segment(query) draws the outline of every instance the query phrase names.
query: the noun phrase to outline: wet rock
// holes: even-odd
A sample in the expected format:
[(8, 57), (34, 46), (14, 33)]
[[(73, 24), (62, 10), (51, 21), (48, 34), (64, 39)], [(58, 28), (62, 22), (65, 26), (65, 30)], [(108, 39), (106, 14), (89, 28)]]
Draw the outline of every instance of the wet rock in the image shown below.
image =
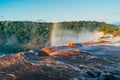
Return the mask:
[(68, 55), (80, 52), (81, 51), (77, 48), (75, 48), (67, 46), (59, 46), (55, 47), (43, 48), (41, 51), (45, 53), (47, 55)]
[(67, 46), (75, 48), (77, 48), (77, 47), (76, 43), (72, 42), (69, 42), (67, 45)]
[(75, 48), (79, 48), (82, 47), (82, 44), (78, 43), (70, 42), (67, 44), (67, 46)]
[(40, 50), (36, 53), (38, 53), (38, 56), (50, 56), (44, 52), (45, 51)]

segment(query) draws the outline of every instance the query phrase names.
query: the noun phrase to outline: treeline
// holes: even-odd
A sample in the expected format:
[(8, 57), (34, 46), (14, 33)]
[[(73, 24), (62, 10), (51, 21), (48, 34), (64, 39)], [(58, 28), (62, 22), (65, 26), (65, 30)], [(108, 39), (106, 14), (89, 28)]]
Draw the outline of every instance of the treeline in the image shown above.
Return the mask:
[(98, 31), (102, 32), (106, 35), (107, 34), (112, 34), (114, 37), (119, 36), (120, 36), (120, 27), (112, 24), (108, 24), (104, 22), (90, 21), (74, 21), (72, 22), (59, 22), (58, 25), (59, 23), (59, 28), (65, 30), (70, 30), (80, 33), (78, 32), (84, 31), (82, 32), (87, 31)]
[(103, 22), (91, 21), (73, 21), (71, 22), (60, 22), (58, 23), (60, 28), (60, 29), (67, 30), (71, 30), (77, 32), (83, 31), (84, 30), (89, 31), (93, 31), (97, 30), (102, 26), (100, 25), (104, 25), (107, 24)]
[(8, 21), (1, 21), (0, 24), (0, 50), (13, 52), (26, 51), (32, 49), (38, 49), (49, 45), (49, 37), (50, 31), (52, 24), (53, 23), (46, 23), (32, 22), (22, 21), (24, 22), (16, 21), (12, 22)]
[[(51, 28), (53, 23), (49, 23), (43, 22), (45, 23), (36, 22), (20, 21), (0, 21), (0, 51), (8, 51), (15, 52), (32, 50), (36, 50), (46, 46), (49, 46), (50, 44), (49, 40)], [(109, 24), (103, 23), (105, 22), (88, 21), (73, 21), (71, 22), (59, 22), (57, 27), (61, 27), (59, 29), (65, 30), (69, 30), (77, 32), (81, 32), (82, 30), (93, 31), (97, 30), (98, 31), (104, 32), (106, 34), (114, 34), (114, 36), (120, 36), (120, 28), (117, 27), (117, 26)]]
[(106, 24), (102, 24), (104, 25), (101, 25), (99, 29), (97, 30), (104, 33), (104, 35), (110, 34), (114, 36), (112, 37), (115, 37), (120, 36), (120, 27), (118, 26)]

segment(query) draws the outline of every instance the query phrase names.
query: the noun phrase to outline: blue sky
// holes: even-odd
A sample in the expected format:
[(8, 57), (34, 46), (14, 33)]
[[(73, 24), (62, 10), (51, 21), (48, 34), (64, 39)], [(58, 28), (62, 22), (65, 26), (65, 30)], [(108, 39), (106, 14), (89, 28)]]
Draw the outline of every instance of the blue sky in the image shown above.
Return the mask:
[(99, 21), (110, 22), (108, 23), (120, 22), (120, 0), (0, 0), (0, 21), (6, 20), (15, 21), (48, 21), (52, 22), (61, 21), (72, 21), (89, 20), (93, 21), (94, 20)]

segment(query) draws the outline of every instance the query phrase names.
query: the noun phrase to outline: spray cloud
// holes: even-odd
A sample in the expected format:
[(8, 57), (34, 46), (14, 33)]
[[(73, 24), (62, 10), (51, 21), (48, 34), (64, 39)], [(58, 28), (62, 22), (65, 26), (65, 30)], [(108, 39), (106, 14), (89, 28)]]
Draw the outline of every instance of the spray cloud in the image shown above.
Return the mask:
[(103, 34), (99, 32), (95, 31), (92, 32), (86, 29), (87, 28), (82, 28), (82, 31), (78, 32), (80, 33), (70, 30), (66, 30), (60, 29), (58, 24), (55, 24), (54, 27), (55, 28), (51, 31), (53, 31), (52, 34), (52, 44), (53, 42), (52, 46), (61, 45), (65, 44), (72, 41), (72, 42), (81, 43), (91, 41), (96, 40), (101, 37), (103, 36)]

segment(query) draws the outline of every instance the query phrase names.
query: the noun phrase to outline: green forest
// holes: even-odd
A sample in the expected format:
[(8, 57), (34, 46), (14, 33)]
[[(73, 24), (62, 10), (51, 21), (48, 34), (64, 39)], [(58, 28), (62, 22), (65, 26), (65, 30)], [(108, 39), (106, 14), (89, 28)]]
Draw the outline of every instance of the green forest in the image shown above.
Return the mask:
[(103, 22), (89, 21), (73, 21), (71, 22), (58, 22), (60, 23), (57, 23), (61, 25), (59, 27), (64, 30), (64, 29), (69, 30), (76, 31), (74, 32), (79, 32), (83, 30), (84, 29), (89, 31), (93, 31), (98, 30), (101, 26), (102, 25), (107, 24)]
[[(33, 50), (37, 50), (44, 47), (49, 46), (50, 46), (49, 37), (50, 39), (50, 33), (52, 26), (53, 23), (42, 22), (38, 22), (22, 21), (0, 21), (0, 51), (13, 52), (27, 51), (32, 49)], [(117, 26), (111, 24), (103, 23), (105, 22), (89, 21), (72, 21), (70, 22), (61, 22), (57, 23), (60, 24), (60, 29), (65, 30), (71, 30), (77, 32), (81, 32), (84, 28), (84, 30), (93, 31), (97, 30), (98, 31), (104, 32), (106, 34), (113, 34), (115, 36), (120, 36), (120, 28)]]
[(0, 50), (6, 51), (13, 52), (25, 51), (33, 49), (33, 50), (41, 48), (45, 46), (49, 46), (49, 36), (52, 23), (42, 23), (34, 22), (30, 22), (22, 21), (24, 22), (18, 21), (11, 22), (9, 21), (3, 21), (1, 22), (0, 23)]
[(71, 22), (61, 22), (57, 24), (60, 24), (59, 28), (63, 30), (70, 30), (80, 33), (82, 30), (87, 31), (92, 31), (90, 32), (95, 31), (103, 32), (106, 36), (106, 34), (112, 34), (114, 37), (119, 36), (120, 36), (120, 26), (117, 26), (112, 24), (108, 24), (104, 22), (90, 21), (80, 21), (76, 22), (78, 21), (75, 21)]

